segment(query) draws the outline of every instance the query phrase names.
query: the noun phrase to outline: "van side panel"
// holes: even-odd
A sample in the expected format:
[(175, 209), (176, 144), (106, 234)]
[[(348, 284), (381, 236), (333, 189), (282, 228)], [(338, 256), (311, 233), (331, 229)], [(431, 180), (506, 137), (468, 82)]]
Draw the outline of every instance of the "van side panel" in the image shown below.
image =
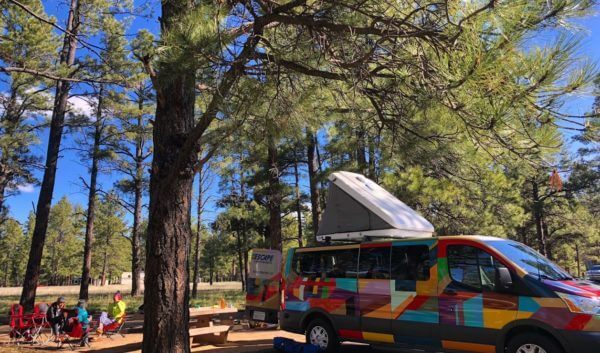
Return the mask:
[[(285, 293), (285, 310), (282, 321), (282, 328), (295, 332), (300, 331), (303, 319), (313, 313), (323, 313), (332, 321), (335, 329), (339, 331), (342, 336), (346, 332), (354, 332), (359, 330), (360, 319), (358, 307), (358, 283), (356, 278), (323, 278), (322, 275), (304, 276), (298, 275), (294, 270), (295, 264), (290, 262), (286, 264)], [(317, 252), (323, 248), (303, 248), (294, 250), (297, 254)], [(358, 249), (358, 244), (340, 247), (327, 247), (326, 250), (341, 250)], [(299, 326), (294, 328), (288, 328), (291, 326)]]
[(425, 246), (428, 251), (428, 261), (422, 264), (427, 264), (429, 268), (419, 269), (419, 272), (428, 272), (427, 278), (420, 278), (412, 283), (402, 280), (392, 270), (391, 292), (392, 328), (395, 343), (436, 347), (441, 347), (437, 328), (439, 323), (438, 306), (438, 274), (437, 239), (423, 239), (425, 240), (404, 241), (394, 242), (392, 250), (392, 269), (394, 268), (394, 263), (400, 261), (393, 255), (399, 250), (406, 247), (421, 247)]

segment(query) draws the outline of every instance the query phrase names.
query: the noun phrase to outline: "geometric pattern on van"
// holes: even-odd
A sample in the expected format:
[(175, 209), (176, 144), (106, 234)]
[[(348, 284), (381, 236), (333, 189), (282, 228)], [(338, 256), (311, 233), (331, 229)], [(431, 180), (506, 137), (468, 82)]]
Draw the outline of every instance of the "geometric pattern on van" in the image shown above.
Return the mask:
[(279, 309), (279, 286), (281, 275), (278, 274), (269, 279), (258, 279), (260, 278), (249, 279), (246, 292), (246, 301), (248, 306), (259, 306), (265, 308)]
[(357, 296), (357, 279), (311, 279), (307, 277), (297, 277), (293, 283), (288, 284), (286, 291), (286, 309), (296, 311), (305, 311), (315, 308), (319, 308), (331, 314), (353, 316), (357, 315), (356, 305), (355, 300)]
[[(429, 249), (429, 280), (423, 281), (401, 280), (359, 279), (359, 305), (361, 316), (372, 318), (392, 319), (429, 323), (438, 323), (437, 300), (437, 241), (431, 240), (418, 240), (416, 241), (405, 241), (391, 244), (395, 246), (427, 245)], [(371, 248), (374, 244), (368, 244), (360, 248)], [(378, 246), (389, 244), (379, 242)]]

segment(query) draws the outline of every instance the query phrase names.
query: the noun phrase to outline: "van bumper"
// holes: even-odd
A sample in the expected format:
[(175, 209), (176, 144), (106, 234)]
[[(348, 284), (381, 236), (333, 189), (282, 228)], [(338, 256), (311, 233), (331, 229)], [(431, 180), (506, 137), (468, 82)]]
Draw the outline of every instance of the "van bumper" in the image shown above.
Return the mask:
[(567, 353), (596, 353), (600, 352), (600, 332), (596, 332), (563, 330), (564, 331), (559, 332), (566, 342), (567, 348), (565, 346)]
[(279, 319), (280, 329), (290, 332), (302, 334), (303, 332), (301, 320), (302, 320), (303, 313), (301, 312), (288, 311), (284, 310), (279, 312)]

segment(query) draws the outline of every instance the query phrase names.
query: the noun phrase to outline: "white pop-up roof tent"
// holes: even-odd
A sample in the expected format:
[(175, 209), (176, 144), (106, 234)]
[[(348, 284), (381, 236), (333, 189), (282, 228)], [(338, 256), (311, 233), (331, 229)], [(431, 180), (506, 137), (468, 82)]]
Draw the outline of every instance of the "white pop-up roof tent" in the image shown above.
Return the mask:
[(433, 236), (434, 228), (430, 222), (373, 181), (360, 174), (342, 171), (333, 173), (329, 178), (330, 182), (326, 208), (320, 222), (316, 241), (341, 240), (359, 240), (369, 237), (404, 238), (420, 238)]

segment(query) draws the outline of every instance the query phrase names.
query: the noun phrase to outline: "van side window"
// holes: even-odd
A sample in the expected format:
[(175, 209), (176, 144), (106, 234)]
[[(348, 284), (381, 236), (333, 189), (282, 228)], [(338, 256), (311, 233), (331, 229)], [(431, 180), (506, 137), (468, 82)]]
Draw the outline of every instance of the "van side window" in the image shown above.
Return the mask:
[(368, 279), (390, 279), (390, 246), (381, 247), (363, 248), (360, 251), (359, 278)]
[(358, 260), (358, 249), (346, 249), (342, 250), (321, 251), (309, 252), (295, 253), (293, 260), (295, 272), (302, 277), (308, 277), (314, 279), (319, 278), (323, 279), (328, 278), (356, 278), (357, 274)]
[(480, 249), (471, 246), (457, 245), (450, 245), (447, 249), (447, 257), (450, 276), (453, 281), (469, 289), (477, 291), (496, 291), (496, 269), (505, 266), (488, 253)]
[(429, 271), (430, 266), (429, 255), (429, 247), (425, 245), (414, 245), (410, 246), (392, 246), (391, 273), (391, 278), (395, 280), (396, 291), (416, 291), (416, 282), (429, 280), (430, 276)]

